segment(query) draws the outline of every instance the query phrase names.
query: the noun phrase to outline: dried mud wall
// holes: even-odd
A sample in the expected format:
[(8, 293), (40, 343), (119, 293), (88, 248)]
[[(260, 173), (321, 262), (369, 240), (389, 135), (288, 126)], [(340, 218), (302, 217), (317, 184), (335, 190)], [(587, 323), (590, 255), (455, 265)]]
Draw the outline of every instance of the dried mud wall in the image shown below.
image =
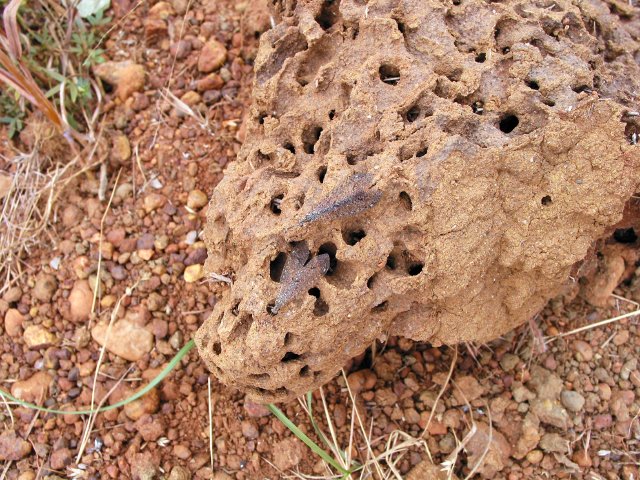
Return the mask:
[(254, 102), (247, 120), (246, 139), (239, 158), (228, 169), (211, 200), (206, 236), (209, 252), (206, 270), (233, 278), (197, 337), (198, 349), (209, 367), (223, 380), (261, 401), (287, 400), (329, 380), (351, 358), (380, 338), (395, 334), (433, 342), (488, 341), (527, 320), (564, 286), (596, 241), (611, 233), (640, 182), (640, 151), (637, 145), (637, 95), (640, 90), (639, 9), (621, 1), (505, 1), (498, 3), (477, 0), (329, 1), (275, 2), (276, 27), (263, 35), (255, 66)]

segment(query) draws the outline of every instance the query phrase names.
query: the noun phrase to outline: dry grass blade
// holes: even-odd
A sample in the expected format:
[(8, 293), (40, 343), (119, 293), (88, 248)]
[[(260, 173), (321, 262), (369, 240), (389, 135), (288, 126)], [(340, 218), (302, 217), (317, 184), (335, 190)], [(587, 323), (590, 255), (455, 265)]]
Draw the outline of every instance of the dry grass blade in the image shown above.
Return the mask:
[(562, 333), (553, 336), (545, 337), (546, 343), (549, 343), (554, 340), (586, 331), (603, 326), (623, 320), (629, 318), (640, 316), (640, 308), (633, 311), (623, 314), (604, 320), (587, 325)]
[[(3, 159), (12, 166), (12, 185), (3, 200), (1, 211), (3, 227), (0, 231), (0, 273), (4, 278), (0, 293), (11, 287), (13, 280), (22, 274), (21, 257), (46, 240), (45, 232), (57, 198), (69, 182), (85, 171), (93, 168), (95, 164), (86, 165), (83, 169), (78, 168), (79, 157), (75, 157), (66, 163), (62, 164), (57, 162), (52, 165), (52, 161), (40, 152), (40, 140), (36, 138), (36, 144), (31, 153), (18, 152), (13, 159)], [(89, 160), (94, 156), (98, 143), (88, 154)]]
[(208, 120), (199, 112), (195, 111), (188, 105), (180, 99), (173, 94), (169, 89), (163, 89), (162, 94), (163, 98), (176, 109), (176, 111), (183, 115), (191, 117), (197, 121), (201, 128), (208, 129)]
[(20, 6), (21, 0), (11, 0), (7, 5), (3, 11), (4, 36), (7, 42), (7, 49), (10, 55), (15, 59), (21, 58), (22, 51), (17, 22), (17, 13)]
[(66, 132), (68, 128), (62, 117), (51, 102), (45, 96), (37, 84), (28, 70), (22, 65), (16, 66), (8, 55), (0, 49), (0, 80), (18, 92), (38, 109), (62, 132)]
[(14, 89), (37, 109), (43, 113), (49, 121), (53, 123), (75, 150), (75, 145), (71, 137), (72, 131), (64, 118), (44, 93), (33, 77), (31, 73), (22, 60), (22, 49), (20, 41), (19, 28), (17, 21), (17, 15), (20, 5), (20, 0), (11, 0), (3, 11), (3, 17), (4, 31), (0, 33), (0, 80), (8, 86)]

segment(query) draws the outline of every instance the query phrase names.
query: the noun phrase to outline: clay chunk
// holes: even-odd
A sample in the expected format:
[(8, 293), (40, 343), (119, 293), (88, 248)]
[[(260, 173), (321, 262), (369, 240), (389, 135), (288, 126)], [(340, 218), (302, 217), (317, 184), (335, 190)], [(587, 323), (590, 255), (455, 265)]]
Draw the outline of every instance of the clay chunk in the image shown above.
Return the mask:
[(274, 2), (275, 27), (263, 34), (255, 63), (253, 104), (246, 120), (246, 139), (237, 160), (231, 164), (212, 196), (205, 235), (209, 256), (204, 268), (214, 278), (229, 278), (232, 283), (219, 283), (220, 299), (195, 337), (201, 357), (220, 380), (245, 392), (257, 402), (286, 401), (328, 382), (348, 360), (379, 340), (395, 334), (435, 344), (491, 340), (529, 319), (571, 280), (595, 244), (620, 226), (623, 210), (640, 185), (640, 149), (637, 145), (640, 80), (640, 9), (624, 2), (586, 1), (382, 0), (286, 0)]

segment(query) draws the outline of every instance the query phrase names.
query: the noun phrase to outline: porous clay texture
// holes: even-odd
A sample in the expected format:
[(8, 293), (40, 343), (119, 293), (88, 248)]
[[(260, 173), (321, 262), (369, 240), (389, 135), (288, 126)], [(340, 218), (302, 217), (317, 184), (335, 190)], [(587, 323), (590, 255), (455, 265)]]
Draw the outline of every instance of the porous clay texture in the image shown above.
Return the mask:
[(640, 90), (639, 10), (623, 1), (553, 1), (411, 0), (397, 1), (331, 0), (289, 0), (275, 3), (276, 27), (264, 34), (255, 63), (254, 103), (246, 122), (246, 138), (238, 160), (228, 168), (211, 201), (206, 236), (209, 253), (207, 272), (231, 277), (211, 315), (196, 335), (197, 346), (208, 367), (223, 380), (262, 402), (288, 400), (326, 382), (352, 357), (361, 353), (376, 340), (395, 334), (436, 343), (490, 340), (529, 319), (574, 275), (595, 241), (612, 232), (640, 181), (640, 151), (637, 146), (637, 94)]

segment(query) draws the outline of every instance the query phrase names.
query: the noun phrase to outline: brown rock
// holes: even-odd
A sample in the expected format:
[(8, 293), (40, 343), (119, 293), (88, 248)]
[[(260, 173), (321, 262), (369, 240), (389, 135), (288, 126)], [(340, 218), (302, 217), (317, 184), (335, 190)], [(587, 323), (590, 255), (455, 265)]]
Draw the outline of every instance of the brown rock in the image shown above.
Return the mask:
[(208, 199), (206, 194), (200, 190), (191, 190), (188, 195), (187, 202), (187, 206), (193, 209), (199, 209), (207, 205)]
[(572, 342), (572, 347), (576, 354), (576, 359), (579, 361), (584, 361), (588, 362), (592, 360), (593, 356), (593, 350), (591, 346), (586, 342), (581, 340), (576, 341)]
[(18, 461), (23, 459), (31, 452), (32, 448), (31, 444), (21, 438), (12, 430), (5, 430), (0, 436), (0, 461)]
[(558, 400), (563, 389), (563, 382), (558, 376), (547, 370), (535, 364), (531, 369), (531, 378), (529, 383), (536, 392), (539, 400)]
[(377, 376), (372, 370), (362, 369), (364, 370), (359, 370), (350, 374), (347, 379), (352, 395), (356, 396), (363, 391), (369, 390), (376, 386)]
[(159, 394), (156, 388), (154, 388), (141, 398), (129, 403), (124, 407), (124, 411), (128, 418), (135, 421), (139, 419), (144, 415), (156, 413), (158, 410), (160, 401)]
[(107, 341), (107, 333), (108, 325), (105, 323), (100, 323), (94, 326), (91, 332), (92, 338), (102, 346), (106, 345), (106, 349), (122, 358), (131, 361), (137, 361), (152, 350), (154, 343), (154, 338), (152, 333), (145, 329), (125, 319), (114, 322)]
[(405, 478), (405, 480), (458, 480), (458, 477), (454, 474), (449, 475), (447, 471), (440, 465), (435, 465), (429, 459), (425, 459), (412, 468)]
[(565, 430), (570, 426), (570, 419), (567, 412), (557, 400), (543, 400), (537, 399), (531, 402), (531, 410), (539, 419), (543, 423)]
[(221, 77), (217, 74), (210, 74), (205, 77), (197, 80), (196, 85), (196, 89), (200, 92), (204, 92), (210, 90), (219, 90), (224, 86), (224, 82)]
[(625, 264), (624, 259), (620, 256), (608, 256), (603, 259), (602, 264), (591, 281), (586, 286), (584, 290), (584, 294), (587, 301), (593, 305), (599, 307), (603, 307), (607, 306), (613, 292), (619, 283), (625, 270)]
[(604, 430), (609, 428), (612, 426), (613, 422), (612, 416), (609, 414), (603, 414), (601, 415), (596, 415), (593, 420), (593, 425), (596, 430)]
[(83, 211), (77, 206), (72, 204), (65, 207), (62, 213), (62, 222), (65, 227), (70, 228), (77, 226), (81, 220), (83, 216)]
[(155, 480), (158, 469), (158, 465), (149, 452), (135, 454), (131, 463), (131, 473), (133, 480)]
[(535, 415), (528, 413), (523, 421), (521, 434), (517, 440), (515, 452), (513, 453), (514, 458), (521, 459), (528, 455), (532, 450), (536, 448), (541, 437), (541, 434), (539, 428), (539, 420)]
[(477, 424), (478, 428), (465, 447), (468, 453), (467, 461), (470, 468), (474, 468), (476, 464), (480, 465), (477, 471), (486, 478), (494, 478), (498, 472), (504, 469), (507, 465), (508, 459), (511, 454), (511, 448), (509, 443), (501, 433), (494, 428), (491, 432), (487, 424), (481, 422)]
[(180, 466), (176, 466), (172, 468), (168, 480), (191, 480), (191, 474), (188, 469)]
[(131, 148), (130, 143), (126, 135), (118, 134), (112, 139), (111, 159), (117, 164), (115, 165), (124, 164), (130, 160), (131, 156)]
[(542, 437), (540, 441), (540, 446), (544, 451), (549, 452), (553, 452), (565, 454), (569, 452), (569, 444), (568, 440), (564, 438), (560, 435), (556, 433), (545, 433)]
[(571, 459), (582, 468), (590, 468), (592, 465), (592, 461), (590, 457), (587, 452), (583, 448), (575, 451)]
[(160, 194), (156, 193), (150, 193), (145, 197), (143, 202), (144, 204), (144, 208), (147, 213), (150, 213), (155, 210), (162, 207), (166, 202), (166, 197)]
[(255, 38), (271, 28), (271, 14), (267, 0), (256, 0), (249, 3), (244, 13), (242, 21), (244, 34), (247, 36)]
[(145, 442), (155, 442), (165, 433), (166, 426), (162, 417), (145, 414), (141, 418), (136, 421), (135, 426), (137, 431), (142, 437)]
[(32, 349), (37, 349), (52, 345), (58, 342), (56, 336), (41, 325), (31, 325), (25, 329), (23, 336), (23, 340), (28, 347)]
[(203, 265), (199, 264), (190, 265), (186, 267), (183, 275), (185, 282), (190, 283), (194, 283), (200, 280), (204, 277), (204, 269)]
[(346, 424), (347, 418), (347, 414), (346, 407), (342, 404), (336, 404), (334, 407), (333, 414), (334, 422), (337, 428), (341, 428)]
[(158, 18), (145, 18), (144, 21), (144, 34), (145, 40), (149, 45), (153, 45), (160, 41), (164, 37), (168, 36), (168, 27), (166, 21)]
[(11, 189), (13, 182), (13, 176), (9, 175), (4, 172), (0, 172), (0, 200), (1, 200), (8, 195)]
[(274, 464), (279, 471), (285, 472), (296, 467), (305, 456), (305, 446), (301, 441), (296, 438), (287, 438), (278, 442), (273, 445), (273, 460)]
[(462, 405), (469, 403), (483, 395), (484, 391), (483, 387), (480, 384), (473, 376), (464, 376), (456, 379), (456, 384), (458, 388), (453, 388), (453, 393), (458, 405)]
[(49, 388), (52, 378), (47, 372), (37, 372), (28, 379), (23, 381), (19, 381), (14, 383), (11, 388), (11, 394), (20, 399), (32, 403), (39, 402), (47, 398)]
[(178, 60), (184, 59), (188, 56), (191, 51), (191, 41), (183, 39), (171, 45), (170, 49), (170, 53)]
[(627, 343), (630, 335), (628, 330), (624, 329), (617, 332), (614, 337), (612, 341), (616, 346), (621, 346)]
[(8, 303), (14, 303), (20, 301), (21, 298), (23, 293), (20, 287), (15, 286), (8, 289), (7, 289), (2, 298)]
[(45, 303), (50, 302), (53, 296), (57, 289), (57, 280), (54, 275), (44, 274), (40, 274), (36, 280), (35, 286), (33, 290), (33, 294), (36, 299), (40, 301)]
[(91, 314), (94, 294), (87, 280), (79, 280), (75, 282), (69, 296), (70, 310), (71, 320), (75, 322), (82, 322), (88, 320)]
[(4, 319), (4, 326), (6, 331), (9, 336), (14, 337), (18, 337), (22, 332), (22, 324), (24, 320), (24, 316), (16, 309), (9, 309), (6, 313)]
[(226, 62), (227, 56), (227, 51), (225, 46), (221, 43), (214, 39), (210, 39), (203, 45), (198, 62), (198, 68), (200, 72), (208, 73), (218, 69)]
[(65, 469), (73, 460), (72, 456), (72, 452), (67, 448), (56, 449), (51, 455), (50, 460), (50, 465), (52, 469), (60, 471)]
[(115, 92), (118, 98), (123, 102), (135, 92), (143, 89), (145, 81), (145, 72), (143, 66), (133, 63), (132, 61), (126, 60), (127, 61), (116, 62), (110, 61), (97, 65), (94, 69), (95, 75), (115, 87)]
[(174, 446), (173, 451), (174, 456), (182, 460), (186, 460), (190, 458), (191, 456), (191, 451), (189, 450), (187, 446), (180, 444)]
[(165, 20), (176, 13), (171, 3), (163, 1), (155, 3), (149, 10), (148, 15), (149, 18), (155, 18)]
[(181, 98), (181, 99), (186, 105), (190, 106), (194, 106), (201, 102), (201, 95), (194, 91), (187, 91)]
[(248, 400), (245, 400), (244, 405), (244, 409), (249, 417), (256, 418), (264, 417), (270, 415), (271, 413), (268, 408), (264, 405), (259, 404), (252, 402)]
[(244, 420), (241, 424), (241, 428), (243, 436), (248, 439), (255, 439), (259, 437), (259, 432), (254, 422), (248, 420)]

